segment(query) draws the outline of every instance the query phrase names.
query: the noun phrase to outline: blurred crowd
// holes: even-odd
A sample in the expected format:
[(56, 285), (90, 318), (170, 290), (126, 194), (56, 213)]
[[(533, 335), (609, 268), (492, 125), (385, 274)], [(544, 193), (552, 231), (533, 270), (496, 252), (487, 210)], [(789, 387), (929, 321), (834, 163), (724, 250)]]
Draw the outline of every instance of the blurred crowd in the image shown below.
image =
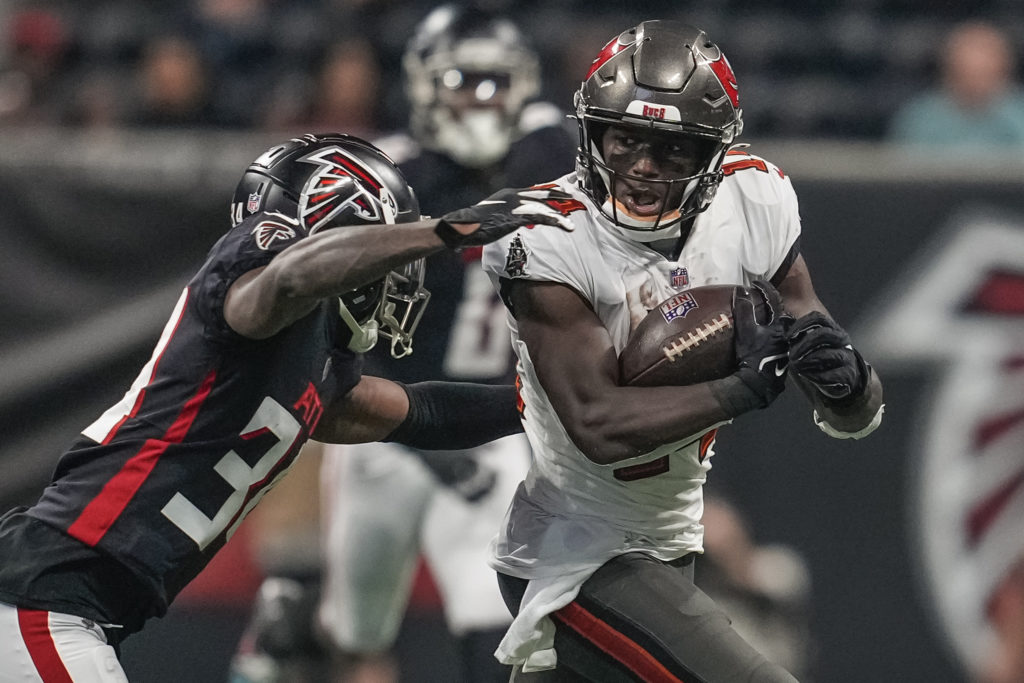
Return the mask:
[[(134, 0), (0, 0), (0, 126), (59, 125), (82, 127), (212, 127), (288, 133), (301, 130), (336, 129), (367, 135), (402, 127), (407, 115), (400, 76), (401, 52), (413, 28), (435, 3), (418, 0), (192, 0), (176, 3)], [(651, 18), (683, 18), (705, 29), (726, 52), (738, 76), (748, 136), (790, 138), (884, 139), (901, 105), (941, 82), (945, 65), (938, 52), (953, 25), (981, 17), (1001, 31), (1006, 61), (995, 92), (1012, 87), (1014, 62), (1024, 49), (1024, 8), (1015, 0), (937, 0), (846, 0), (834, 3), (734, 0), (712, 3), (654, 1), (637, 10), (612, 1), (484, 0), (488, 8), (507, 11), (524, 28), (543, 57), (546, 99), (569, 109), (572, 92), (612, 28)]]

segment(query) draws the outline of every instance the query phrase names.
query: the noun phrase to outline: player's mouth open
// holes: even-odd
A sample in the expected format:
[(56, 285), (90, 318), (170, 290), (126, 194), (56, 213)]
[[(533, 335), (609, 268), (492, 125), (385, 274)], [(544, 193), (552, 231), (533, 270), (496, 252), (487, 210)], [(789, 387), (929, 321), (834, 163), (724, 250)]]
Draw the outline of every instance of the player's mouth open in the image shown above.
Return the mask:
[(657, 214), (662, 210), (663, 202), (663, 195), (653, 190), (645, 188), (629, 189), (620, 200), (625, 206), (630, 213), (642, 216), (652, 216)]

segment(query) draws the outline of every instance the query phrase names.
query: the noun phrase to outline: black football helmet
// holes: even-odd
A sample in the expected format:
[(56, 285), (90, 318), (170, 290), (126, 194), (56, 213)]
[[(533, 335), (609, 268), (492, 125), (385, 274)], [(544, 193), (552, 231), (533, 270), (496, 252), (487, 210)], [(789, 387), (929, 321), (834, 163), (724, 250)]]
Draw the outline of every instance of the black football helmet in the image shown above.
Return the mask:
[[(413, 222), (421, 218), (415, 194), (393, 162), (372, 144), (353, 136), (332, 133), (318, 135), (308, 134), (270, 148), (247, 168), (235, 191), (231, 206), (231, 223), (236, 226), (249, 216), (258, 213), (276, 214), (293, 223), (307, 236), (329, 229), (355, 225)], [(354, 334), (348, 347), (357, 352), (366, 352), (375, 344), (378, 333), (391, 341), (391, 353), (396, 358), (411, 354), (413, 334), (429, 298), (429, 293), (423, 286), (425, 260), (420, 259), (388, 273), (384, 278), (340, 295), (339, 313)]]
[(407, 45), (403, 58), (406, 93), (411, 105), (410, 127), (415, 138), (426, 148), (442, 152), (464, 166), (483, 168), (504, 157), (515, 135), (520, 113), (529, 100), (537, 96), (540, 90), (539, 60), (523, 34), (512, 21), (478, 8), (444, 5), (432, 11), (419, 25)]
[[(599, 52), (574, 98), (580, 138), (577, 162), (578, 184), (594, 201), (604, 215), (633, 238), (644, 242), (669, 236), (680, 221), (704, 211), (710, 205), (722, 177), (720, 169), (725, 152), (742, 131), (742, 119), (735, 76), (723, 53), (700, 29), (674, 21), (645, 21), (614, 38)], [(674, 180), (646, 180), (668, 184), (666, 196), (681, 194), (671, 192), (673, 183), (684, 183), (679, 205), (664, 206), (656, 216), (633, 216), (613, 195), (618, 178), (635, 179), (611, 170), (602, 157), (601, 140), (609, 125), (631, 127), (690, 137), (701, 143), (702, 157), (696, 175)]]

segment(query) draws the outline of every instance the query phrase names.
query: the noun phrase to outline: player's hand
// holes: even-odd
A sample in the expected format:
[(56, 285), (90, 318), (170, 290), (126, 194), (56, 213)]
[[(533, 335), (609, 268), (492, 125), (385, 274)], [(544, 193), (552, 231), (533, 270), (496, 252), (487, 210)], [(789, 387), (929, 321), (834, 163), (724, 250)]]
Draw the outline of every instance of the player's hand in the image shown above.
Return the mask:
[(852, 345), (849, 335), (836, 323), (821, 312), (814, 311), (798, 319), (789, 332), (789, 357), (792, 371), (813, 385), (818, 392), (831, 401), (841, 403), (848, 398), (860, 396), (865, 389), (869, 376), (867, 364)]
[[(787, 333), (794, 318), (784, 312), (779, 292), (767, 281), (757, 280), (737, 294), (733, 303), (733, 316), (735, 328), (735, 350), (738, 361), (738, 369), (732, 376), (711, 383), (711, 389), (725, 412), (734, 417), (754, 409), (767, 407), (784, 390), (788, 364), (788, 345)], [(756, 313), (757, 306), (763, 300), (768, 314), (763, 322), (758, 321)]]
[(572, 200), (571, 196), (561, 190), (550, 188), (503, 189), (476, 205), (444, 214), (435, 230), (447, 246), (452, 249), (483, 245), (494, 241), (524, 226), (539, 224), (557, 227), (569, 231), (574, 230), (571, 220), (559, 210), (558, 203)]

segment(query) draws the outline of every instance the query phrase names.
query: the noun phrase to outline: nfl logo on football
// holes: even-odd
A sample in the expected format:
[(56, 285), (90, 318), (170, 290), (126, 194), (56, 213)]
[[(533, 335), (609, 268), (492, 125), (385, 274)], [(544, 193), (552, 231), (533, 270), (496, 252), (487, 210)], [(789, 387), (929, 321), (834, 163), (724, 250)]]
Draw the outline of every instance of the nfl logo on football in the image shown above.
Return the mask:
[(660, 310), (667, 323), (678, 318), (685, 317), (688, 312), (698, 307), (698, 305), (693, 296), (689, 293), (684, 293), (673, 297), (661, 305)]
[(670, 284), (673, 288), (678, 289), (685, 287), (689, 285), (689, 279), (687, 269), (681, 267), (672, 269), (669, 274), (670, 280)]
[(261, 196), (259, 192), (254, 192), (249, 195), (247, 203), (247, 209), (249, 213), (254, 213), (258, 211), (261, 201)]

